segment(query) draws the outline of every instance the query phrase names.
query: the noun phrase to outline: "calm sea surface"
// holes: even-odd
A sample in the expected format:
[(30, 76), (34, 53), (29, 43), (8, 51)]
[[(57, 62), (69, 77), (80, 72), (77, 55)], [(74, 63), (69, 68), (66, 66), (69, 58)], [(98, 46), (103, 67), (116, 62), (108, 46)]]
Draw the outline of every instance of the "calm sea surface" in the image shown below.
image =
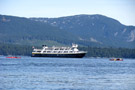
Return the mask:
[(8, 59), (4, 56), (0, 56), (0, 90), (135, 90), (135, 59), (124, 59), (124, 61), (111, 61), (107, 58), (102, 59), (98, 58), (99, 59), (89, 58), (84, 58), (78, 59), (74, 58), (43, 58), (25, 57), (21, 57), (21, 59)]

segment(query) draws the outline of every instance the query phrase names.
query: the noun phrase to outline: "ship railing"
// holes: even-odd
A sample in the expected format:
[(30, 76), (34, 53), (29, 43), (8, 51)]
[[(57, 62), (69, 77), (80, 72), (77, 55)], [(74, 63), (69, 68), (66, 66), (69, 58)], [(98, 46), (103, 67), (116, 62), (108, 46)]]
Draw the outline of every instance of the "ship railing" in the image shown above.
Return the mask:
[(46, 50), (42, 53), (76, 53), (76, 51), (70, 50), (63, 50), (65, 51), (61, 50), (52, 50), (54, 51), (50, 50)]
[(67, 50), (48, 50), (40, 51), (42, 50), (37, 50), (32, 52), (43, 53), (88, 53), (85, 51), (79, 51)]

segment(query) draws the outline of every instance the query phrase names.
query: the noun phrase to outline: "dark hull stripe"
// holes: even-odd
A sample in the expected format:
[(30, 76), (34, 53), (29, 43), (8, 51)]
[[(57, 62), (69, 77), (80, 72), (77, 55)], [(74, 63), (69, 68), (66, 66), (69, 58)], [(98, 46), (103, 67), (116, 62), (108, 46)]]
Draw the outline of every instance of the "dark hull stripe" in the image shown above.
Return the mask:
[(78, 54), (32, 54), (32, 57), (57, 57), (70, 58), (80, 58), (84, 57), (85, 53), (82, 53)]

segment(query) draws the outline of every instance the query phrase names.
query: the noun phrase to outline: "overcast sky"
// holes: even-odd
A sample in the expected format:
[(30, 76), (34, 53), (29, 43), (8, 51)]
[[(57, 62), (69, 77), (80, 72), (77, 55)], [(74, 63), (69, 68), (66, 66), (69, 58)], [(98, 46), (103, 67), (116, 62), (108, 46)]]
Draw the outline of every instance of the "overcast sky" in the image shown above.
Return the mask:
[(55, 17), (68, 16), (82, 14), (88, 14), (90, 15), (95, 14), (99, 14), (114, 18), (114, 19), (119, 20), (122, 24), (129, 25), (134, 25), (135, 27), (135, 0), (0, 0), (0, 14), (4, 15), (8, 15), (24, 17)]

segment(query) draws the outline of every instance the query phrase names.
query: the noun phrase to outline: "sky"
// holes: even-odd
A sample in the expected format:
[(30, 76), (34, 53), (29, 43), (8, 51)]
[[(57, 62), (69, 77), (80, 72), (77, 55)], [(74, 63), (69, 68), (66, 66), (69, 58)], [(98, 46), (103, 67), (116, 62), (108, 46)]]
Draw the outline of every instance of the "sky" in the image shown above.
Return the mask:
[(135, 26), (135, 0), (0, 0), (0, 14), (5, 15), (9, 15), (23, 17), (46, 17), (50, 18), (67, 16), (83, 14), (93, 15), (94, 14), (99, 14), (107, 16), (115, 19), (119, 21), (123, 24), (127, 25), (131, 25)]

